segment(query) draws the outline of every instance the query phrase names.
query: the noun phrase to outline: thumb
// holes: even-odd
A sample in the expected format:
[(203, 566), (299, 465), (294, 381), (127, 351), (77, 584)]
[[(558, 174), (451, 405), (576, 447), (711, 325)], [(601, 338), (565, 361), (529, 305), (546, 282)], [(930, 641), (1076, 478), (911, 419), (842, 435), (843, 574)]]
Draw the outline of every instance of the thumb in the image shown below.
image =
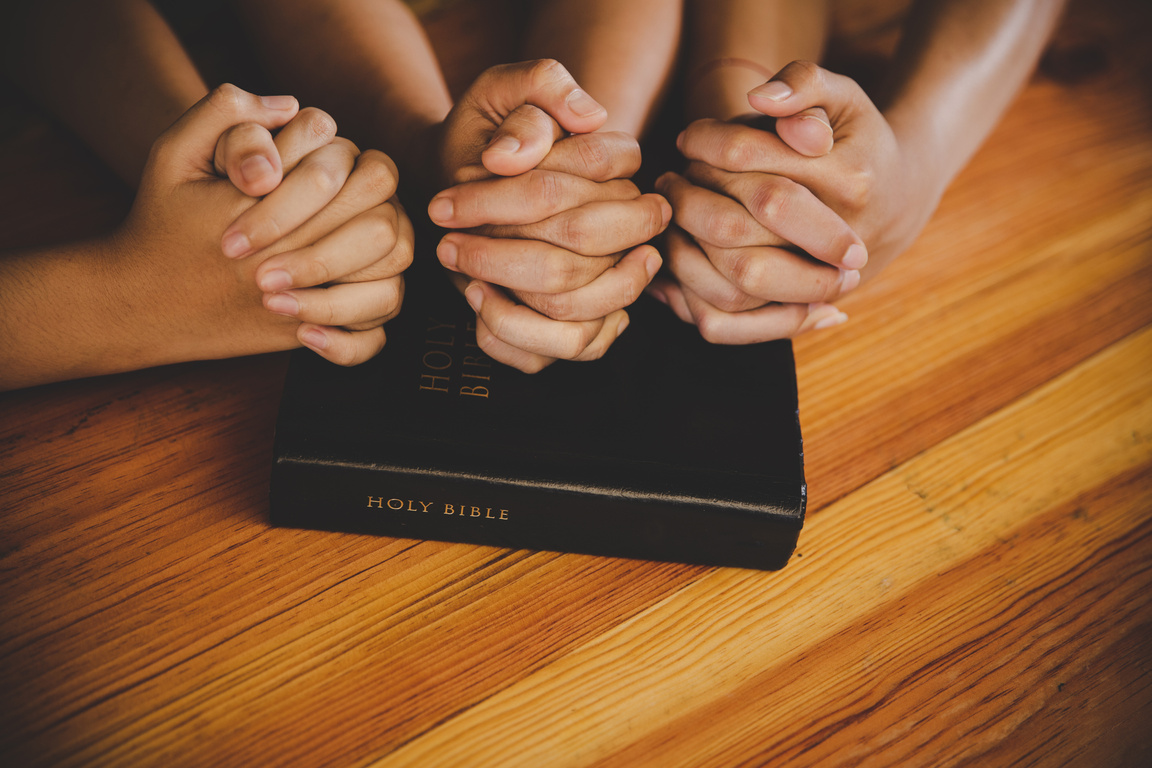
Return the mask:
[(828, 154), (833, 146), (833, 130), (825, 110), (821, 107), (812, 107), (794, 115), (777, 118), (775, 125), (775, 131), (782, 140), (795, 151), (808, 157), (818, 157)]
[(573, 133), (586, 133), (600, 129), (607, 119), (607, 111), (580, 87), (565, 68), (555, 60), (546, 59), (493, 67), (483, 73), (468, 91), (478, 105), (503, 119), (524, 103), (538, 107), (555, 120), (563, 130)]

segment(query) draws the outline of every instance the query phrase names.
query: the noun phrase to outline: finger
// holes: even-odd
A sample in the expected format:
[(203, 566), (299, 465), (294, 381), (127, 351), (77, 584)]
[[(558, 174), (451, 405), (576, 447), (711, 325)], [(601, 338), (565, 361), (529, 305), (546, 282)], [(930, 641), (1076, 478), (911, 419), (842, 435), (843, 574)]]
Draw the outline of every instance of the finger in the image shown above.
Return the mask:
[(536, 167), (541, 170), (548, 170), (571, 174), (594, 181), (631, 178), (641, 167), (641, 152), (637, 139), (623, 132), (598, 132), (587, 134), (576, 134), (556, 141), (548, 154)]
[(444, 267), (476, 279), (495, 284), (511, 290), (539, 293), (554, 294), (575, 290), (588, 284), (620, 259), (617, 255), (594, 257), (582, 256), (540, 241), (512, 239), (497, 239), (461, 233), (450, 233), (441, 240), (436, 255)]
[(290, 173), (302, 159), (315, 150), (330, 143), (337, 137), (337, 122), (327, 113), (312, 106), (303, 109), (276, 134), (275, 143), (285, 170), (285, 174)]
[(558, 123), (539, 108), (528, 104), (517, 107), (498, 125), (488, 145), (481, 154), (481, 162), (487, 170), (500, 176), (512, 176), (521, 174), (535, 167), (550, 151), (554, 142), (562, 136), (563, 132)]
[(867, 250), (863, 242), (843, 219), (802, 185), (782, 176), (754, 173), (729, 173), (701, 163), (694, 163), (689, 170), (690, 177), (697, 183), (725, 193), (741, 203), (762, 226), (821, 261), (850, 270), (858, 270), (867, 263)]
[(244, 212), (226, 229), (222, 239), (222, 251), (230, 258), (241, 258), (262, 249), (293, 231), (334, 199), (353, 169), (358, 151), (349, 141), (338, 140), (319, 148), (302, 160), (290, 174), (261, 202)]
[[(767, 300), (746, 292), (720, 272), (703, 251), (698, 243), (693, 242), (678, 230), (671, 230), (665, 238), (668, 271), (675, 277), (679, 284), (690, 287), (694, 293), (710, 304), (729, 312), (743, 311), (765, 305)], [(687, 305), (679, 295), (677, 303), (671, 303), (666, 295), (665, 300), (685, 322), (696, 322)]]
[[(481, 281), (473, 281), (466, 289), (465, 296), (491, 336), (511, 346), (532, 354), (553, 358), (572, 360), (589, 360), (601, 357), (627, 325), (627, 315), (623, 310), (619, 310), (602, 319), (582, 322), (564, 322), (546, 318), (525, 305), (516, 304), (495, 287)], [(483, 350), (490, 340), (480, 335), (478, 322), (478, 343)]]
[(395, 194), (398, 176), (396, 166), (388, 156), (376, 150), (367, 150), (355, 157), (355, 167), (335, 198), (289, 235), (284, 238), (278, 246), (282, 250), (301, 247), (310, 244), (335, 231), (360, 215), (382, 205), (387, 205), (393, 208), (401, 226), (401, 245), (405, 240), (410, 251), (412, 236), (407, 215)]
[(385, 345), (386, 337), (383, 326), (363, 331), (349, 331), (339, 328), (304, 323), (297, 329), (297, 338), (304, 345), (326, 359), (339, 365), (350, 366), (365, 362), (379, 353)]
[(271, 312), (319, 325), (344, 327), (349, 330), (363, 330), (381, 325), (394, 317), (399, 311), (402, 302), (404, 289), (403, 277), (397, 276), (376, 281), (338, 284), (323, 288), (313, 288), (263, 295), (263, 305)]
[(689, 308), (682, 289), (677, 281), (665, 278), (661, 278), (654, 282), (655, 288), (651, 293), (672, 309), (673, 313), (683, 322), (694, 325), (696, 321)]
[(722, 344), (750, 344), (795, 336), (799, 332), (808, 316), (809, 308), (807, 304), (785, 304), (773, 303), (741, 312), (726, 312), (709, 304), (689, 288), (681, 285), (683, 297), (703, 338), (711, 343)]
[(227, 129), (221, 136), (215, 148), (214, 166), (217, 174), (228, 178), (241, 192), (251, 197), (261, 197), (269, 193), (280, 183), (283, 172), (280, 155), (269, 130), (255, 123), (244, 123)]
[(411, 250), (397, 247), (401, 226), (397, 209), (390, 205), (382, 205), (360, 215), (328, 235), (305, 247), (276, 254), (260, 264), (256, 271), (256, 285), (266, 293), (279, 293), (295, 288), (311, 287), (344, 280), (372, 266), (371, 279), (399, 275), (411, 263)]
[(826, 112), (820, 107), (812, 107), (792, 116), (777, 118), (774, 129), (783, 142), (802, 155), (809, 157), (818, 157), (828, 154), (833, 147), (834, 140), (833, 131)]
[(542, 241), (584, 256), (605, 256), (626, 251), (652, 239), (666, 228), (672, 218), (672, 208), (661, 195), (649, 194), (627, 201), (594, 202), (562, 212), (539, 222), (518, 226), (494, 226), (480, 228), (476, 233), (495, 238), (516, 238)]
[(773, 132), (740, 123), (704, 119), (692, 122), (677, 138), (677, 147), (686, 158), (734, 173), (747, 172), (776, 173), (798, 179), (813, 172), (811, 158), (803, 157)]
[(777, 246), (788, 245), (786, 241), (760, 224), (745, 207), (731, 197), (692, 183), (680, 175), (670, 172), (657, 179), (656, 189), (667, 197), (673, 209), (676, 223), (700, 242), (707, 242), (719, 247), (762, 246)]
[(269, 130), (280, 127), (289, 121), (298, 112), (298, 102), (291, 96), (257, 96), (230, 84), (224, 84), (216, 88), (177, 120), (154, 144), (151, 155), (157, 159), (158, 167), (173, 169), (180, 179), (191, 173), (214, 175), (215, 148), (220, 137), (228, 128), (245, 123), (254, 123)]
[(481, 318), (477, 316), (476, 325), (477, 345), (492, 359), (526, 373), (536, 373), (555, 362), (556, 358), (536, 354), (513, 346), (501, 340), (494, 335)]
[(537, 294), (517, 292), (516, 297), (523, 303), (545, 316), (555, 320), (580, 322), (602, 318), (633, 303), (657, 273), (662, 263), (659, 253), (652, 246), (642, 246), (630, 252), (622, 260), (584, 287), (560, 294)]
[(599, 129), (607, 119), (606, 110), (581, 89), (565, 68), (556, 60), (539, 60), (504, 65), (492, 68), (483, 73), (461, 100), (480, 109), (482, 114), (510, 115), (521, 104), (530, 104), (538, 107), (558, 122), (563, 129), (572, 133), (587, 133)]
[(469, 182), (452, 187), (440, 193), (429, 202), (428, 213), (433, 223), (442, 227), (459, 229), (491, 224), (526, 224), (540, 221), (568, 209), (599, 200), (627, 200), (639, 197), (640, 192), (631, 181), (615, 180), (599, 183), (572, 175), (550, 171), (532, 170), (518, 176)]
[(859, 85), (850, 78), (828, 71), (809, 61), (794, 61), (777, 72), (770, 81), (751, 90), (748, 94), (748, 101), (752, 107), (763, 114), (779, 118), (797, 114), (813, 107), (821, 107), (825, 109), (832, 125), (837, 125), (850, 113), (856, 113), (867, 99)]

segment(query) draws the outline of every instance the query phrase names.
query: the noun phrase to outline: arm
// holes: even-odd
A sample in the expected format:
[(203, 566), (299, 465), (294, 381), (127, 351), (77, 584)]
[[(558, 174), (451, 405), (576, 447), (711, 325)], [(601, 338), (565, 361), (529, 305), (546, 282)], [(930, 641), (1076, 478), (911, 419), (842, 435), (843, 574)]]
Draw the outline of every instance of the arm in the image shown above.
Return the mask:
[(681, 3), (677, 0), (549, 0), (536, 3), (522, 52), (525, 59), (554, 59), (563, 63), (576, 80), (607, 110), (608, 118), (604, 130), (621, 131), (636, 137), (642, 136), (669, 84), (679, 44), (682, 21)]
[[(83, 243), (7, 254), (0, 264), (0, 390), (71, 378), (105, 374), (188, 360), (209, 359), (308, 346), (333, 361), (348, 364), (371, 357), (384, 343), (383, 322), (396, 313), (401, 298), (400, 275), (411, 259), (411, 227), (391, 196), (395, 188), (395, 169), (381, 153), (359, 153), (350, 142), (317, 135), (311, 117), (294, 123), (295, 99), (266, 100), (223, 85), (194, 107), (154, 144), (130, 217), (114, 234)], [(286, 175), (283, 183), (258, 203), (214, 170), (235, 151), (246, 153), (252, 135), (231, 133), (236, 126), (257, 125), (267, 130), (287, 124), (274, 139)], [(268, 222), (271, 216), (283, 228), (266, 244), (256, 235), (257, 253), (228, 260), (220, 254), (221, 234), (231, 221)], [(295, 301), (296, 308), (277, 306), (277, 298)]]
[(154, 139), (209, 91), (167, 24), (151, 5), (143, 0), (109, 0), (100, 3), (87, 0), (22, 1), (7, 12), (4, 39), (4, 73), (70, 127), (130, 186), (136, 187)]
[[(1062, 0), (980, 0), (976, 2), (929, 0), (914, 8), (881, 112), (853, 81), (806, 63), (793, 63), (748, 95), (754, 109), (773, 118), (787, 118), (818, 107), (825, 109), (836, 140), (828, 153), (805, 158), (775, 135), (743, 125), (704, 120), (692, 124), (681, 138), (681, 151), (693, 161), (686, 180), (707, 189), (745, 188), (732, 196), (747, 204), (749, 215), (761, 228), (827, 262), (837, 264), (797, 240), (799, 232), (812, 243), (841, 234), (847, 224), (868, 250), (865, 258), (842, 259), (837, 266), (868, 276), (880, 270), (913, 242), (933, 213), (943, 191), (990, 132), (1034, 66), (1062, 8)], [(713, 327), (724, 329), (717, 340), (737, 338), (731, 331), (752, 318), (737, 316), (753, 298), (775, 299), (742, 273), (724, 270), (717, 258), (711, 261), (743, 300), (719, 305), (701, 298), (701, 294), (722, 295), (716, 280), (668, 286), (668, 299), (682, 317), (698, 323), (705, 316)], [(684, 203), (686, 227), (698, 241), (715, 241), (716, 233), (703, 223), (718, 203), (694, 190)], [(764, 205), (765, 194), (775, 202)]]
[(687, 0), (688, 24), (693, 36), (688, 43), (685, 103), (687, 121), (705, 118), (728, 120), (750, 113), (747, 92), (762, 83), (789, 62), (796, 60), (819, 60), (823, 50), (828, 22), (828, 2), (823, 0)]
[(453, 105), (438, 63), (420, 23), (400, 0), (359, 1), (355, 0), (235, 0), (261, 58), (278, 81), (306, 101), (336, 115), (348, 136), (363, 146), (378, 147), (396, 158), (406, 188), (417, 191), (423, 203), (448, 182), (440, 174), (428, 172), (438, 165), (436, 142), (438, 128)]

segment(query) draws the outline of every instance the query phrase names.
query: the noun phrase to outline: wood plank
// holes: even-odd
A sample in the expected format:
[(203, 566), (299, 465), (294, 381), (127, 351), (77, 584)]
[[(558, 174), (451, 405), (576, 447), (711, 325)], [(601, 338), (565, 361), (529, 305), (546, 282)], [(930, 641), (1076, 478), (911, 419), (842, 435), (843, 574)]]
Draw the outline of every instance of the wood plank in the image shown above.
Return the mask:
[[(1152, 396), (1152, 331), (1145, 331), (1105, 352), (826, 509), (805, 536), (802, 564), (774, 575), (722, 569), (706, 575), (642, 614), (464, 712), (374, 764), (382, 766), (419, 765), (432, 758), (475, 765), (585, 765), (608, 757), (677, 718), (692, 719), (694, 734), (703, 728), (699, 711), (731, 695), (738, 702), (746, 681), (782, 676), (821, 640), (852, 631), (880, 610), (914, 598), (919, 584), (984, 555), (993, 558), (1014, 539), (1022, 549), (1029, 529), (1061, 522), (1065, 529), (1025, 550), (1024, 561), (984, 571), (993, 579), (1025, 579), (1038, 571), (1036, 584), (1071, 579), (1111, 546), (1144, 566), (1112, 571), (1126, 575), (1102, 609), (1135, 601), (1129, 620), (1138, 625), (1152, 619), (1145, 596), (1152, 585), (1146, 499), (1133, 506), (1104, 506), (1082, 522), (1067, 507), (1117, 481), (1152, 468)], [(884, 636), (890, 648), (878, 648), (866, 682), (836, 666), (825, 669), (825, 680), (798, 679), (789, 691), (772, 687), (773, 714), (753, 722), (816, 723), (830, 701), (842, 701), (860, 717), (875, 704), (859, 694), (867, 682), (927, 679), (933, 686), (949, 680), (946, 673), (926, 667), (902, 668), (903, 631)], [(1009, 610), (1020, 597), (1011, 590), (986, 591), (966, 586), (973, 598), (988, 593), (990, 602), (979, 609), (951, 596), (940, 615), (919, 625), (918, 640), (939, 639), (959, 616), (966, 618), (954, 654), (982, 653), (982, 661), (998, 659), (998, 645), (979, 640), (982, 614)], [(985, 676), (987, 689), (963, 708), (995, 713), (997, 700), (1008, 692), (1020, 670)], [(631, 753), (637, 764), (692, 764), (706, 755), (677, 753), (649, 757)], [(882, 743), (891, 757), (888, 728), (870, 727), (871, 741), (854, 754), (838, 755), (846, 765)], [(701, 741), (708, 755), (725, 744), (719, 733), (710, 732)], [(1084, 594), (1089, 621), (1101, 589)], [(918, 605), (921, 618), (931, 618), (937, 599)], [(1045, 545), (1052, 541), (1070, 542), (1055, 558)], [(738, 736), (743, 731), (729, 719), (724, 726)], [(956, 725), (945, 707), (944, 727)], [(939, 597), (940, 581), (929, 590)]]
[[(796, 340), (802, 421), (811, 449), (806, 453), (812, 508), (816, 510), (1152, 321), (1152, 193), (1152, 124), (1146, 103), (1130, 99), (1117, 111), (1103, 108), (1104, 91), (1123, 86), (1123, 79), (1070, 90), (1045, 82), (1033, 86), (945, 198), (938, 215), (913, 248), (878, 279), (842, 301), (851, 321), (832, 332), (810, 334)], [(1040, 134), (1027, 130), (1028, 121), (1061, 122), (1061, 130)]]

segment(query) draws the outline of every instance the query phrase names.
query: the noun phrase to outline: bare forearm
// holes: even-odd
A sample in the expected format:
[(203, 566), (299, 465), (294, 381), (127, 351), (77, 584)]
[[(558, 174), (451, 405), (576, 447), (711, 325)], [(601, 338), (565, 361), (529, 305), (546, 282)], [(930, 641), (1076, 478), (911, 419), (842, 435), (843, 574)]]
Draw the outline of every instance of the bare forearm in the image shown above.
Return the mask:
[(110, 0), (101, 3), (84, 0), (52, 0), (24, 3), (22, 11), (16, 11), (8, 31), (4, 63), (6, 73), (72, 129), (129, 184), (136, 186), (154, 139), (208, 90), (164, 19), (144, 0)]
[(537, 5), (522, 53), (524, 59), (550, 58), (561, 62), (588, 93), (607, 109), (608, 120), (603, 130), (620, 130), (635, 136), (642, 134), (669, 82), (679, 44), (682, 17), (681, 2), (670, 0), (550, 0)]
[(336, 120), (342, 132), (365, 148), (379, 148), (394, 157), (407, 184), (421, 164), (412, 151), (431, 127), (441, 122), (453, 104), (434, 54), (417, 19), (399, 0), (383, 0), (369, 3), (356, 0), (236, 0), (258, 50), (282, 88), (300, 97), (303, 102), (327, 110)]
[(940, 194), (981, 145), (1032, 72), (1065, 4), (1064, 0), (923, 0), (912, 9), (901, 45), (892, 69), (893, 75), (879, 103), (900, 143), (918, 156), (926, 168), (932, 168)]
[(761, 84), (782, 67), (794, 60), (818, 60), (822, 53), (827, 27), (827, 2), (822, 0), (689, 0), (687, 28), (691, 30), (688, 52), (686, 107), (688, 120), (703, 118), (728, 119), (751, 112), (746, 95), (748, 91)]
[(0, 390), (15, 389), (54, 381), (111, 373), (144, 366), (138, 361), (142, 345), (132, 344), (132, 337), (146, 328), (134, 328), (130, 322), (121, 322), (126, 308), (118, 306), (112, 253), (103, 239), (81, 243), (7, 254), (0, 259)]

